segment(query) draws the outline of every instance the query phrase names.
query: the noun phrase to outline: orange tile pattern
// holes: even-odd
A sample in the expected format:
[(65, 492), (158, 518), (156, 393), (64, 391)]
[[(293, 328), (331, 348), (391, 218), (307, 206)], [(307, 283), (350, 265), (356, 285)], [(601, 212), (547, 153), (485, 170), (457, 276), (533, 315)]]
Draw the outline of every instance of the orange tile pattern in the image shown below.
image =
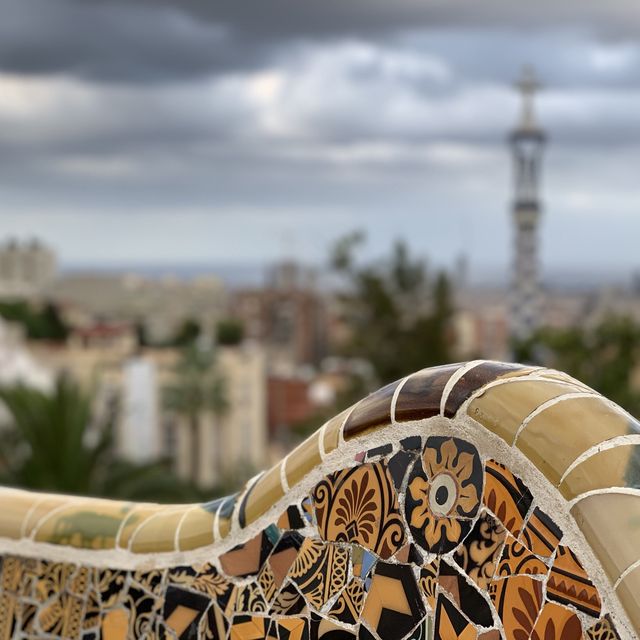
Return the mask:
[[(367, 640), (614, 640), (625, 637), (618, 616), (623, 607), (640, 634), (640, 569), (640, 463), (636, 445), (623, 437), (640, 431), (634, 420), (565, 374), (499, 363), (482, 362), (433, 368), (388, 386), (333, 419), (278, 464), (238, 494), (205, 504), (165, 506), (42, 495), (0, 488), (0, 538), (44, 544), (40, 559), (5, 554), (0, 565), (0, 639), (57, 638), (84, 640), (140, 638), (231, 640), (302, 640), (356, 638)], [(113, 552), (124, 558), (156, 558), (164, 561), (145, 571), (52, 561), (46, 555), (57, 547)], [(575, 519), (573, 536), (566, 535), (555, 512), (521, 476), (523, 467), (508, 462), (526, 458)], [(603, 599), (571, 541), (581, 530), (614, 590), (620, 609)], [(357, 438), (360, 453), (323, 477), (317, 469)], [(377, 431), (401, 423), (404, 435), (381, 442)], [(214, 545), (233, 532), (240, 537), (219, 556)], [(240, 533), (268, 512), (275, 514), (247, 537)], [(304, 497), (289, 498), (291, 489), (305, 482)], [(198, 550), (198, 562), (187, 562), (193, 550)], [(448, 431), (445, 420), (451, 420), (457, 427)], [(494, 438), (504, 445), (491, 447)]]

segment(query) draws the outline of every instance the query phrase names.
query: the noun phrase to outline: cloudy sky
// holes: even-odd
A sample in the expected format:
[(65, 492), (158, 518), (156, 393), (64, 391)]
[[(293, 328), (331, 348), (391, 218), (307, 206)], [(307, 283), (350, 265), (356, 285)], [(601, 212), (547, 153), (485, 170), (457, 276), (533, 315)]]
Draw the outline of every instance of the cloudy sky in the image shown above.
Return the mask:
[(0, 235), (38, 236), (55, 246), (65, 264), (222, 263), (260, 262), (287, 255), (320, 263), (334, 239), (356, 227), (368, 230), (370, 255), (384, 253), (393, 237), (406, 237), (416, 251), (443, 265), (465, 252), (475, 270), (503, 268), (509, 261), (510, 164), (504, 138), (519, 112), (512, 84), (524, 62), (533, 64), (546, 87), (538, 102), (539, 117), (551, 136), (545, 163), (543, 243), (544, 268), (627, 271), (640, 267), (637, 247), (640, 236), (640, 15), (636, 0), (546, 0), (537, 2), (432, 0), (267, 0), (260, 3), (204, 0), (4, 0), (0, 32)]

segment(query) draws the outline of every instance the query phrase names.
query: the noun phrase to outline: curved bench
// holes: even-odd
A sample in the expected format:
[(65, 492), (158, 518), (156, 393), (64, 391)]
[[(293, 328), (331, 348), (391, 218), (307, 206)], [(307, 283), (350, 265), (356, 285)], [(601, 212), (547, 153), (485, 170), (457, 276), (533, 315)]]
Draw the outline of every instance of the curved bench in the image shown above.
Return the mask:
[(607, 640), (640, 636), (640, 425), (624, 411), (578, 381), (557, 371), (495, 362), (477, 361), (427, 369), (384, 387), (326, 423), (279, 464), (250, 481), (240, 493), (206, 504), (165, 506), (40, 494), (6, 488), (0, 490), (0, 638), (70, 638), (116, 640), (125, 638), (336, 639), (537, 640)]

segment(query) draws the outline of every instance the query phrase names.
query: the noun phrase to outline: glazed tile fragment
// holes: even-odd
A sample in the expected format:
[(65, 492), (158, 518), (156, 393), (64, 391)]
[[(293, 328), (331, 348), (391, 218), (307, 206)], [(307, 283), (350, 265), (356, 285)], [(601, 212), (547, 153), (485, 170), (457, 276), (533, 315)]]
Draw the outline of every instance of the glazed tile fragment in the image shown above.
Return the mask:
[(350, 414), (345, 423), (343, 429), (343, 438), (347, 440), (363, 435), (377, 428), (389, 425), (391, 422), (391, 403), (395, 390), (399, 383), (397, 381), (386, 386), (372, 394), (358, 403)]
[(543, 603), (543, 591), (542, 582), (530, 576), (519, 575), (496, 580), (490, 584), (490, 595), (502, 623), (506, 640), (520, 640), (530, 637)]
[(602, 450), (589, 457), (568, 472), (558, 487), (565, 498), (569, 500), (591, 491), (615, 487), (640, 488), (640, 444), (621, 444), (612, 448)]
[(431, 437), (427, 441), (422, 457), (415, 462), (410, 473), (405, 500), (405, 516), (414, 540), (428, 552), (445, 553), (453, 549), (464, 539), (471, 529), (471, 520), (478, 511), (482, 494), (483, 481), (482, 466), (476, 449), (470, 444), (456, 438)]
[(491, 387), (486, 390), (469, 404), (467, 411), (468, 415), (512, 446), (519, 429), (527, 417), (540, 406), (549, 401), (564, 395), (584, 391), (572, 385), (558, 382), (535, 381), (522, 377)]
[(362, 618), (381, 640), (394, 640), (405, 635), (411, 631), (425, 614), (425, 607), (419, 592), (413, 572), (409, 566), (391, 564), (378, 561), (362, 612)]
[(581, 640), (582, 636), (582, 627), (579, 619), (575, 613), (568, 609), (559, 605), (552, 603), (546, 603), (542, 609), (531, 634), (531, 640)]
[(493, 512), (504, 526), (513, 536), (518, 537), (524, 524), (524, 520), (529, 510), (533, 500), (531, 494), (523, 482), (503, 465), (493, 460), (488, 460), (485, 464), (485, 488), (483, 498), (484, 505)]
[(329, 616), (346, 624), (353, 625), (359, 620), (366, 594), (363, 582), (357, 578), (353, 578), (339, 596), (332, 608), (329, 611)]
[[(480, 362), (420, 372), (379, 392), (329, 422), (281, 463), (249, 482), (243, 493), (197, 505), (134, 504), (35, 494), (0, 488), (0, 509), (6, 501), (6, 519), (0, 518), (0, 544), (12, 545), (24, 535), (31, 558), (6, 553), (0, 557), (0, 640), (45, 638), (71, 640), (187, 640), (356, 640), (626, 640), (640, 631), (640, 495), (636, 438), (611, 440), (610, 435), (640, 434), (637, 422), (565, 375), (523, 367)], [(345, 421), (360, 439), (356, 446), (341, 437)], [(614, 589), (599, 594), (600, 564)], [(514, 441), (516, 446), (496, 445), (495, 433)], [(398, 399), (393, 427), (391, 399)], [(486, 425), (473, 420), (473, 407)], [(579, 544), (583, 535), (593, 554)], [(538, 457), (526, 449), (535, 442)], [(588, 572), (579, 562), (589, 557)], [(582, 434), (577, 417), (584, 417)]]
[(498, 562), (506, 536), (506, 531), (500, 522), (485, 511), (476, 521), (470, 533), (456, 551), (454, 555), (454, 559), (464, 572), (480, 589), (485, 590), (493, 578), (497, 567)]
[(306, 538), (295, 561), (291, 567), (288, 576), (295, 583), (310, 605), (318, 610), (347, 584), (349, 554), (345, 549), (330, 543), (325, 543), (318, 539)]
[(485, 627), (490, 627), (494, 622), (488, 601), (454, 565), (443, 560), (440, 564), (438, 580), (438, 585), (449, 594), (459, 610), (474, 624)]
[(575, 555), (570, 548), (560, 545), (556, 554), (546, 586), (547, 595), (551, 599), (564, 604), (572, 606), (583, 612), (595, 617), (600, 615), (601, 603), (598, 592)]
[(477, 636), (477, 632), (474, 626), (469, 622), (449, 599), (441, 594), (438, 598), (436, 610), (434, 640), (476, 640)]
[(532, 369), (516, 364), (509, 364), (493, 362), (482, 362), (466, 371), (455, 383), (448, 395), (445, 406), (444, 413), (445, 417), (453, 417), (464, 402), (476, 391), (490, 382), (500, 379), (515, 376), (524, 375)]
[(549, 569), (545, 563), (536, 556), (525, 546), (510, 535), (507, 535), (506, 541), (504, 545), (496, 574), (497, 577), (504, 577), (514, 575), (538, 575), (542, 576), (546, 575)]
[(440, 414), (441, 397), (447, 382), (460, 365), (454, 364), (431, 368), (416, 373), (409, 377), (403, 385), (399, 393), (395, 407), (395, 421), (404, 422), (432, 417)]
[(561, 530), (550, 517), (539, 508), (535, 507), (533, 512), (529, 518), (519, 538), (522, 543), (535, 554), (544, 558), (550, 558), (555, 551), (563, 535)]
[(516, 446), (542, 471), (552, 484), (558, 485), (564, 473), (575, 460), (594, 445), (618, 436), (629, 434), (633, 425), (622, 411), (612, 407), (598, 396), (586, 398), (570, 398), (549, 406), (530, 420), (517, 439)]
[(336, 542), (356, 542), (371, 550), (384, 559), (389, 558), (404, 544), (405, 538), (404, 525), (399, 510), (397, 495), (387, 466), (383, 463), (367, 463), (332, 474), (317, 485), (312, 494), (319, 531), (323, 539)]

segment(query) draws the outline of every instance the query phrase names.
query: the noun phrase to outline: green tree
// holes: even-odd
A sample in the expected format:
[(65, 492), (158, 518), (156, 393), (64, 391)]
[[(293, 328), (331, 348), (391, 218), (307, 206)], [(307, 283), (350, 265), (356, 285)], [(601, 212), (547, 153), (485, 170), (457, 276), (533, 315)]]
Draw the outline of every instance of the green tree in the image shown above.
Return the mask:
[(194, 343), (200, 335), (201, 331), (200, 324), (195, 320), (191, 318), (186, 318), (177, 331), (172, 341), (173, 346), (182, 347), (186, 347)]
[(345, 347), (345, 354), (364, 358), (371, 363), (381, 383), (389, 382), (421, 368), (450, 362), (453, 337), (451, 318), (453, 310), (450, 281), (443, 271), (430, 278), (423, 262), (410, 256), (407, 246), (401, 241), (396, 242), (388, 259), (365, 265), (356, 265), (355, 250), (363, 240), (362, 234), (357, 233), (339, 240), (333, 251), (332, 266), (342, 277), (346, 286), (342, 292), (340, 298), (351, 337)]
[(28, 338), (34, 340), (45, 340), (57, 342), (62, 342), (66, 340), (69, 330), (60, 314), (57, 306), (49, 302), (42, 307), (38, 307), (23, 301), (5, 302), (0, 302), (0, 315), (9, 321), (22, 325)]
[(165, 407), (185, 419), (190, 432), (191, 454), (190, 466), (194, 485), (198, 482), (200, 475), (200, 426), (203, 413), (209, 411), (218, 419), (228, 410), (228, 405), (225, 380), (220, 374), (217, 368), (213, 351), (199, 348), (194, 343), (184, 349), (182, 356), (173, 372), (173, 383), (164, 387), (163, 394)]
[(117, 458), (114, 453), (114, 428), (117, 412), (101, 417), (94, 415), (92, 399), (86, 394), (68, 377), (61, 376), (50, 393), (20, 385), (0, 389), (0, 401), (8, 412), (8, 423), (4, 426), (0, 443), (0, 482), (7, 485), (39, 490), (137, 500), (173, 501), (193, 498), (195, 492), (176, 480), (163, 463), (135, 464)]
[(610, 316), (595, 326), (578, 326), (560, 329), (543, 328), (529, 341), (516, 345), (516, 358), (521, 361), (536, 363), (563, 370), (593, 388), (618, 404), (634, 415), (640, 415), (640, 394), (633, 384), (634, 375), (637, 375), (640, 364), (640, 326), (628, 317)]
[(216, 326), (216, 337), (218, 345), (227, 346), (235, 346), (241, 343), (244, 338), (244, 326), (240, 320), (233, 318), (227, 318), (219, 321)]

